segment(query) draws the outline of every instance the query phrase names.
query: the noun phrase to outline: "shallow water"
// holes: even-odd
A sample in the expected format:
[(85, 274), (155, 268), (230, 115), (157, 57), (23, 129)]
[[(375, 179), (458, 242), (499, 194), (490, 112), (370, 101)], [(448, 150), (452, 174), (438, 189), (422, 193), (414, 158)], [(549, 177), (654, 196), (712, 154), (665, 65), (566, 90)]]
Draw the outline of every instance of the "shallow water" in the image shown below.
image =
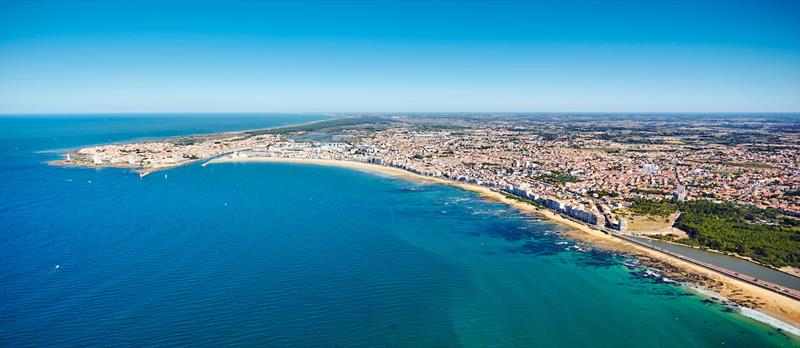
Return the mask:
[[(135, 345), (434, 346), (721, 346), (797, 346), (797, 342), (770, 328), (703, 300), (680, 287), (658, 282), (623, 267), (625, 257), (589, 248), (586, 253), (569, 248), (576, 242), (562, 239), (557, 225), (528, 217), (454, 187), (410, 182), (347, 169), (293, 164), (238, 164), (190, 165), (140, 179), (138, 175), (115, 169), (98, 170), (54, 167), (41, 163), (57, 155), (47, 150), (146, 137), (226, 130), (211, 118), (181, 129), (182, 121), (166, 122), (122, 124), (106, 119), (70, 119), (2, 120), (0, 216), (0, 338), (2, 346)], [(240, 128), (255, 128), (252, 123), (281, 123), (264, 116)]]

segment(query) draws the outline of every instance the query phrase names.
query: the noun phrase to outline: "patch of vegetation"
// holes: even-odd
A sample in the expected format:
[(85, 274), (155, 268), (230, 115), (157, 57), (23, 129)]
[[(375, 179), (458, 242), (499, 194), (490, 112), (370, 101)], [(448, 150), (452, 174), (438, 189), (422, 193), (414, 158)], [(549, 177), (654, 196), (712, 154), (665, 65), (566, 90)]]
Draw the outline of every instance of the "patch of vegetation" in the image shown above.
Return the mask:
[(596, 194), (598, 195), (596, 196), (603, 197), (607, 196), (610, 197), (618, 197), (618, 193), (614, 192), (610, 192), (605, 190), (598, 190), (596, 191), (588, 191), (587, 193), (591, 195)]
[(683, 243), (708, 247), (719, 251), (736, 253), (776, 267), (789, 266), (800, 267), (800, 220), (786, 216), (776, 209), (764, 209), (752, 206), (730, 203), (718, 203), (702, 200), (695, 200), (681, 204), (682, 213), (675, 226), (687, 232), (691, 238), (678, 241)]
[(668, 192), (657, 190), (640, 189), (634, 188), (629, 191), (633, 193), (646, 194), (661, 195), (665, 195), (669, 194)]
[(648, 237), (655, 239), (666, 241), (673, 241), (678, 240), (679, 236), (675, 234), (670, 233), (668, 234), (659, 234), (651, 235)]
[(633, 198), (627, 200), (633, 203), (629, 210), (638, 215), (642, 215), (666, 217), (678, 210), (678, 207), (672, 201), (664, 200), (659, 201), (655, 200), (640, 198)]
[(728, 166), (745, 168), (764, 169), (771, 169), (775, 167), (773, 167), (769, 165), (760, 163), (752, 162), (743, 162), (725, 161), (721, 161), (717, 163)]
[(551, 184), (560, 185), (565, 183), (580, 182), (580, 179), (572, 175), (564, 173), (558, 172), (552, 172), (548, 174), (545, 173), (541, 174), (534, 177), (536, 179), (543, 182)]
[(772, 208), (763, 209), (754, 206), (731, 203), (717, 203), (706, 200), (693, 200), (685, 202), (678, 202), (670, 200), (657, 200), (636, 199), (630, 210), (638, 214), (665, 216), (677, 210), (682, 211), (674, 226), (687, 232), (690, 238), (676, 239), (672, 237), (663, 237), (666, 239), (689, 245), (714, 249), (726, 253), (735, 253), (775, 267), (789, 266), (800, 267), (800, 219), (787, 216), (780, 210)]
[(390, 121), (379, 117), (354, 117), (352, 118), (343, 118), (310, 123), (301, 125), (289, 126), (264, 129), (250, 131), (246, 133), (252, 136), (268, 134), (285, 134), (297, 132), (309, 132), (324, 129), (361, 125), (387, 123)]

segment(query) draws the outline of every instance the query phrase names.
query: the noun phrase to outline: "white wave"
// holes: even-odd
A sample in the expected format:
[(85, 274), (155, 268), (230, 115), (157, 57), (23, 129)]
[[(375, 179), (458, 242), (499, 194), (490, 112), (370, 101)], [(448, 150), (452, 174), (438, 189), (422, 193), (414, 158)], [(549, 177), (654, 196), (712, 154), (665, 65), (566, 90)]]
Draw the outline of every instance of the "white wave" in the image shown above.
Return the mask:
[(775, 328), (779, 329), (783, 331), (796, 336), (800, 336), (800, 327), (794, 326), (790, 324), (753, 309), (748, 308), (744, 307), (739, 307), (738, 309), (741, 314), (747, 317), (763, 323)]
[[(800, 337), (800, 327), (798, 327), (775, 318), (757, 310), (745, 307), (736, 306), (737, 311), (744, 316), (765, 324), (774, 328), (782, 330), (784, 332)], [(688, 288), (702, 295), (719, 298), (725, 302), (729, 302), (728, 299), (716, 292), (697, 286), (689, 285)]]

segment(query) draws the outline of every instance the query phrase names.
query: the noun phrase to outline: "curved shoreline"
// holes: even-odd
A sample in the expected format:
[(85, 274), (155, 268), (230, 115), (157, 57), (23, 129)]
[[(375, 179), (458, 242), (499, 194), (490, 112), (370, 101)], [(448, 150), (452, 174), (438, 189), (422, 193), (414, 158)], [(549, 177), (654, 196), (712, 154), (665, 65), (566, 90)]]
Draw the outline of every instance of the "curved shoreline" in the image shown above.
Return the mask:
[[(537, 215), (559, 224), (572, 228), (565, 233), (570, 237), (588, 242), (601, 248), (649, 257), (689, 272), (707, 277), (721, 284), (720, 288), (708, 289), (730, 300), (758, 298), (762, 303), (757, 310), (774, 319), (784, 323), (783, 327), (793, 327), (798, 329), (793, 334), (800, 336), (800, 302), (779, 294), (702, 267), (666, 254), (619, 239), (565, 218), (546, 209), (540, 209), (530, 204), (510, 198), (487, 187), (441, 178), (424, 176), (403, 169), (367, 163), (340, 160), (295, 158), (261, 157), (219, 157), (203, 163), (203, 166), (218, 163), (285, 163), (319, 165), (349, 168), (387, 175), (403, 179), (453, 186), (478, 194), (486, 199), (506, 204), (524, 213)], [(769, 321), (758, 320), (769, 325)]]

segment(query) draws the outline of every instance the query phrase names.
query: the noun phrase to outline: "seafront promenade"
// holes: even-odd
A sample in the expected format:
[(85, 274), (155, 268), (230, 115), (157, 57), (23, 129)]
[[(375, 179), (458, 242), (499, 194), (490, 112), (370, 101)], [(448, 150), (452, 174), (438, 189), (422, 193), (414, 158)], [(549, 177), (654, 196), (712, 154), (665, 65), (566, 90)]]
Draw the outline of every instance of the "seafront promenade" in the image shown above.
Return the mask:
[[(800, 301), (800, 291), (767, 281), (760, 279), (756, 277), (738, 272), (716, 265), (698, 260), (679, 253), (654, 246), (644, 243), (616, 230), (594, 224), (591, 224), (558, 211), (551, 209), (546, 206), (541, 206), (542, 209), (547, 209), (556, 214), (560, 217), (582, 225), (590, 229), (596, 230), (638, 246), (664, 254), (731, 278), (762, 288), (798, 301)], [(531, 203), (526, 201), (530, 205)]]
[(235, 158), (227, 156), (220, 156), (203, 164), (203, 166), (213, 163), (260, 162), (293, 162), (315, 164), (351, 166), (355, 164), (360, 169), (378, 169), (382, 168), (404, 172), (410, 175), (434, 180), (438, 182), (467, 188), (463, 185), (475, 186), (499, 194), (511, 195), (521, 202), (535, 208), (548, 210), (552, 216), (575, 223), (592, 230), (598, 231), (615, 238), (642, 248), (680, 260), (727, 277), (753, 285), (796, 301), (800, 301), (800, 291), (759, 279), (750, 275), (744, 274), (702, 261), (671, 251), (649, 245), (617, 231), (609, 228), (588, 223), (547, 207), (532, 203), (525, 198), (519, 197), (510, 192), (500, 190), (484, 185), (468, 184), (450, 179), (411, 171), (402, 167), (380, 164), (347, 160), (315, 159), (301, 158), (263, 157), (243, 157)]
[[(589, 223), (545, 206), (541, 206), (542, 209), (547, 209), (556, 214), (560, 217), (582, 225), (590, 229), (596, 230), (638, 246), (664, 254), (720, 274), (770, 291), (785, 296), (794, 300), (800, 301), (800, 290), (787, 287), (757, 278), (751, 275), (741, 273), (716, 265), (698, 260), (679, 253), (643, 243), (630, 236), (613, 229)], [(509, 193), (516, 196), (513, 192), (507, 192)], [(526, 200), (525, 203), (533, 204)]]
[[(628, 235), (613, 229), (586, 222), (545, 206), (536, 205), (543, 209), (547, 209), (556, 214), (560, 217), (582, 225), (590, 229), (599, 231), (611, 236), (660, 253), (682, 260), (728, 277), (736, 279), (745, 282), (790, 298), (794, 300), (800, 301), (800, 290), (787, 287), (764, 280), (754, 276), (731, 270), (721, 266), (698, 260), (682, 254), (644, 243)], [(534, 204), (526, 200), (525, 200), (527, 204)], [(513, 193), (507, 192), (513, 195)]]
[(617, 233), (609, 233), (615, 237), (648, 249), (654, 250), (707, 269), (738, 280), (763, 288), (799, 301), (800, 301), (800, 291), (769, 282), (755, 277), (740, 273), (712, 264), (694, 259), (678, 253), (644, 243), (629, 236)]

